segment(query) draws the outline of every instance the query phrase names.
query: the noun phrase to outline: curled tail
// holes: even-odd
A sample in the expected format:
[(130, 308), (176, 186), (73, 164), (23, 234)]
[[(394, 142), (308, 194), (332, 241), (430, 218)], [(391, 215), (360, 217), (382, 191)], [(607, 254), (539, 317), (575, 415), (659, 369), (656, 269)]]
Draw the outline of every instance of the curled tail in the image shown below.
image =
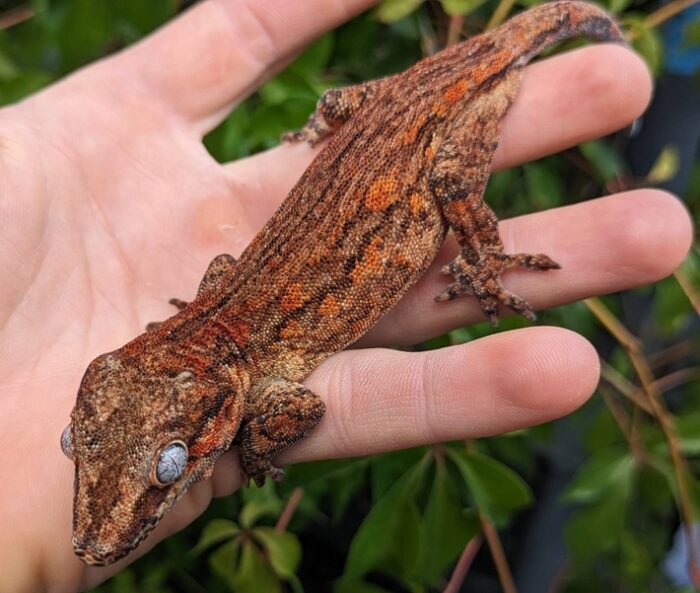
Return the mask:
[(586, 37), (596, 41), (625, 43), (625, 41), (621, 31), (613, 19), (600, 7), (591, 3), (574, 0), (561, 0), (546, 3), (519, 14), (507, 22), (498, 30), (501, 37), (509, 40), (509, 48), (515, 63), (521, 67), (550, 45), (563, 40), (579, 37)]

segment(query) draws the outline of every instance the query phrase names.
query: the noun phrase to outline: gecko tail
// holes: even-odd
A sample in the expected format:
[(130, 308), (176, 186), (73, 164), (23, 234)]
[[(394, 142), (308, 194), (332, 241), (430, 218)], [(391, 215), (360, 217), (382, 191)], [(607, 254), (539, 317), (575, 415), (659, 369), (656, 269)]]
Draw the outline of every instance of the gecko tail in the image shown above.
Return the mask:
[(560, 41), (572, 38), (583, 37), (602, 42), (627, 43), (619, 27), (610, 15), (600, 7), (592, 3), (576, 0), (560, 0), (546, 3), (516, 16), (502, 26), (510, 30), (506, 38), (510, 40), (514, 63), (519, 66), (523, 66), (549, 46)]

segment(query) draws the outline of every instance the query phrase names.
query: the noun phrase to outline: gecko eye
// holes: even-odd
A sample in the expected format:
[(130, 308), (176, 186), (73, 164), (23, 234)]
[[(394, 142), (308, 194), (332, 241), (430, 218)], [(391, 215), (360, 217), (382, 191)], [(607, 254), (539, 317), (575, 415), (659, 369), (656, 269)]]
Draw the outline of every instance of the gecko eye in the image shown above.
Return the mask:
[(60, 439), (61, 448), (64, 454), (71, 460), (73, 460), (73, 455), (71, 435), (71, 424), (68, 424), (62, 432)]
[(165, 446), (161, 451), (150, 480), (157, 486), (165, 486), (175, 481), (181, 477), (185, 468), (188, 456), (186, 444), (180, 440), (176, 440)]

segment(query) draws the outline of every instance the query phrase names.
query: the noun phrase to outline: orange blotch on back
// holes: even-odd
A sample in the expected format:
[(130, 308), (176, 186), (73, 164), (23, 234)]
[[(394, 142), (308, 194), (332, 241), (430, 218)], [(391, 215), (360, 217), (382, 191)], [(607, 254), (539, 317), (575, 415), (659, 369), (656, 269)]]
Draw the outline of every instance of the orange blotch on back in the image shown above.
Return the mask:
[(249, 296), (244, 300), (240, 303), (240, 310), (247, 312), (254, 312), (263, 309), (268, 306), (269, 303), (264, 294), (255, 294)]
[(418, 193), (414, 193), (410, 196), (409, 200), (411, 212), (414, 216), (421, 214), (425, 209), (426, 203), (425, 199), (423, 195)]
[(340, 310), (340, 306), (335, 295), (329, 294), (324, 298), (319, 307), (319, 314), (322, 316), (333, 316), (338, 314)]
[(461, 99), (466, 93), (469, 86), (467, 80), (461, 79), (448, 87), (443, 94), (443, 97), (446, 102), (450, 104), (454, 103)]
[(299, 337), (304, 334), (304, 330), (300, 324), (295, 320), (290, 320), (280, 331), (280, 335), (283, 339), (287, 339)]
[(355, 283), (359, 283), (371, 276), (381, 273), (383, 268), (383, 252), (384, 242), (381, 237), (375, 237), (365, 251), (361, 259), (356, 264), (350, 275), (351, 280)]
[(415, 123), (414, 123), (404, 131), (400, 138), (401, 142), (408, 145), (415, 143), (419, 131), (424, 124), (426, 119), (425, 115), (421, 115)]
[(375, 212), (382, 212), (392, 204), (400, 199), (399, 186), (397, 179), (393, 176), (387, 175), (383, 175), (373, 182), (366, 193), (364, 203), (366, 208)]
[(288, 287), (280, 302), (280, 307), (282, 311), (287, 312), (293, 311), (302, 307), (308, 297), (305, 292), (301, 283), (294, 283)]
[(435, 104), (433, 108), (433, 114), (437, 116), (438, 117), (444, 117), (448, 112), (447, 104), (444, 102), (440, 101)]
[(215, 319), (215, 323), (223, 329), (239, 347), (245, 347), (248, 343), (250, 339), (250, 326), (239, 320), (235, 320), (229, 323), (220, 319)]

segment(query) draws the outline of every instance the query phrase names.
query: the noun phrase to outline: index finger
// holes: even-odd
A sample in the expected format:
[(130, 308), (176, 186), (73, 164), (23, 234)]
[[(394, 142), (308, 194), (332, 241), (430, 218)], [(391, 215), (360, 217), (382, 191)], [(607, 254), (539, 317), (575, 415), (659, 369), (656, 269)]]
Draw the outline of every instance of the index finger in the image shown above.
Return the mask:
[(138, 86), (196, 125), (203, 131), (216, 125), (226, 114), (232, 103), (246, 96), (286, 62), (296, 52), (324, 31), (332, 28), (373, 4), (373, 0), (264, 0), (207, 0), (195, 6), (173, 21), (144, 40), (106, 62), (105, 66), (123, 68), (129, 76), (137, 78)]

